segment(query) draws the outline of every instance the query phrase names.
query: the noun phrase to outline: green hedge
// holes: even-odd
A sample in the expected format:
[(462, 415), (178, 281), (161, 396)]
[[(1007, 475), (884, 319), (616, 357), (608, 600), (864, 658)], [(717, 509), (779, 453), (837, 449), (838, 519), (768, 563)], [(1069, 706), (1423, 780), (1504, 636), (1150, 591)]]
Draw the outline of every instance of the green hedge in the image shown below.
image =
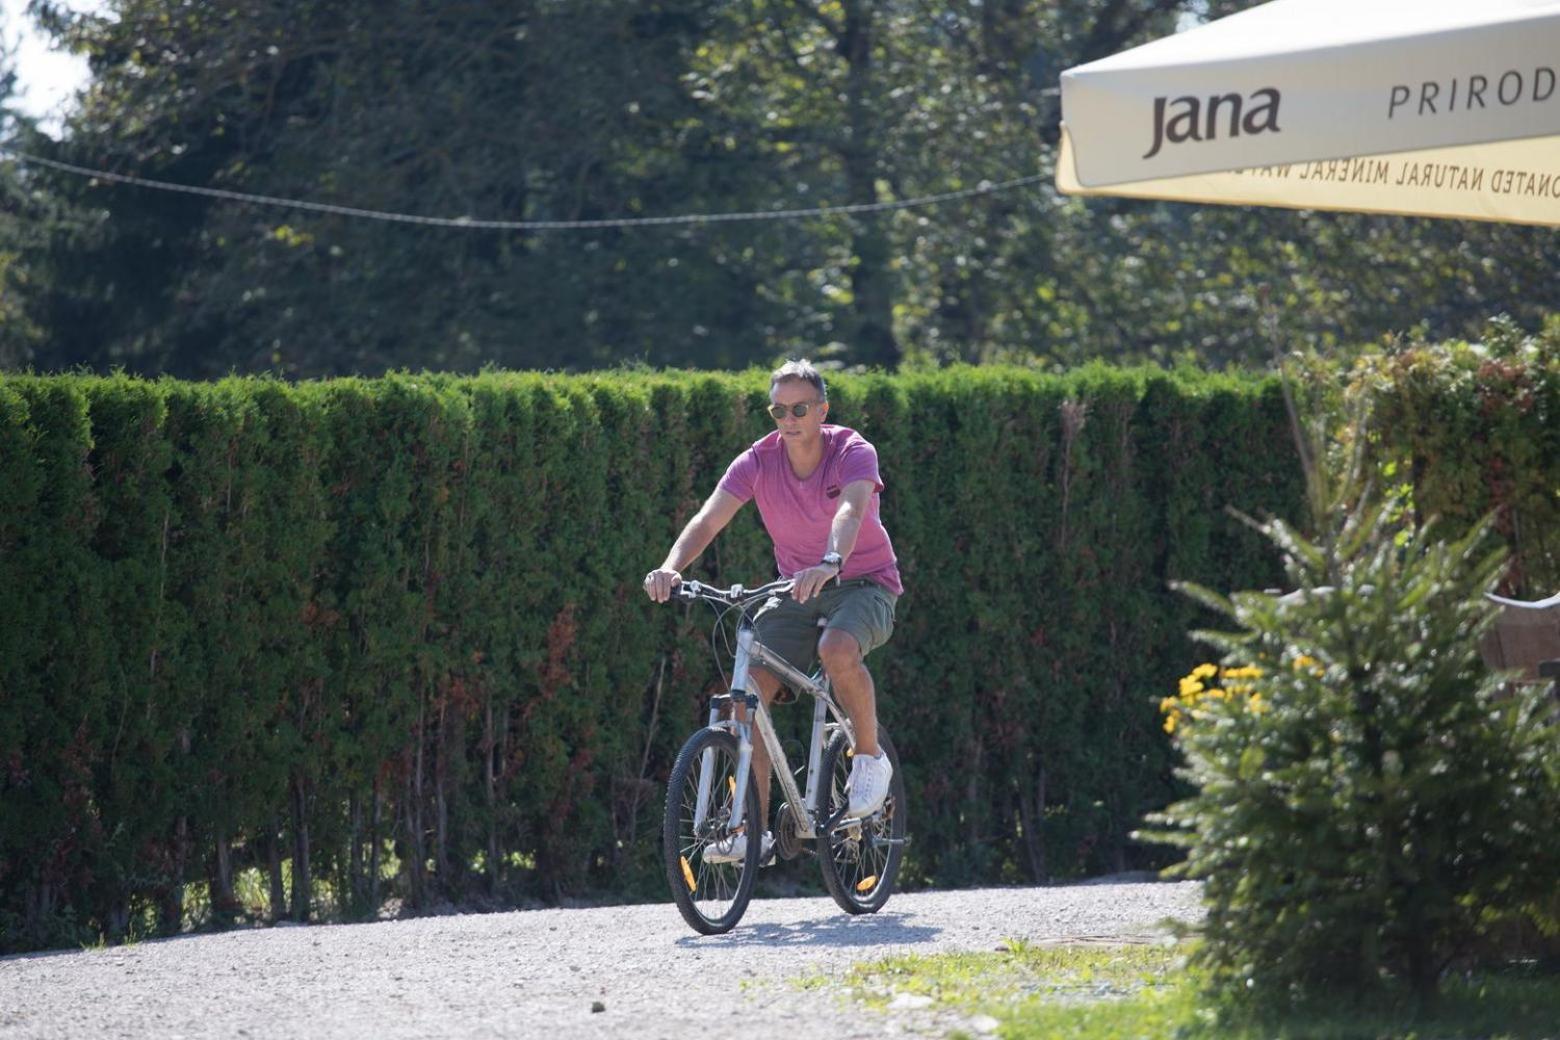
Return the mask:
[[(573, 377), (494, 373), (472, 378), (409, 375), (297, 385), (245, 378), (205, 384), (84, 376), (0, 377), (0, 950), (179, 925), (188, 884), (206, 883), (216, 915), (234, 910), (234, 875), (255, 865), (269, 878), (274, 911), (363, 916), (396, 898), (413, 907), (589, 893), (660, 897), (655, 848), (661, 781), (718, 677), (709, 649), (709, 613), (648, 604), (638, 586), (735, 454), (767, 429), (765, 376), (621, 373)], [(908, 585), (895, 640), (872, 658), (883, 713), (906, 761), (915, 832), (908, 881), (951, 884), (1065, 876), (1159, 862), (1126, 835), (1175, 793), (1155, 704), (1196, 655), (1184, 635), (1197, 609), (1165, 586), (1172, 577), (1224, 588), (1276, 584), (1280, 570), (1263, 542), (1222, 510), (1298, 514), (1300, 482), (1277, 383), (1256, 378), (1093, 367), (1060, 377), (1000, 368), (838, 378), (832, 414), (877, 444), (887, 485), (882, 506)], [(1531, 364), (1550, 409), (1473, 425), (1488, 436), (1435, 443), (1477, 467), (1487, 451), (1513, 460), (1521, 509), (1555, 507), (1554, 373)], [(696, 568), (706, 580), (756, 582), (772, 574), (768, 542), (748, 509)], [(1477, 414), (1478, 375), (1414, 386), (1414, 406)], [(1417, 429), (1398, 447), (1418, 459), (1425, 434)], [(1467, 510), (1483, 509), (1477, 488), (1458, 493)]]

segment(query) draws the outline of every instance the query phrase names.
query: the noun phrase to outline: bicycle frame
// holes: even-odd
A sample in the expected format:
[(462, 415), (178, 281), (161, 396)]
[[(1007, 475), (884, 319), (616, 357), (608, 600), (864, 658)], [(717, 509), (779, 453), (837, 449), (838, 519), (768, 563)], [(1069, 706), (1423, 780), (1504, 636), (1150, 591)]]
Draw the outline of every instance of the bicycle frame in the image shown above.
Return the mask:
[[(814, 839), (818, 832), (813, 813), (818, 805), (819, 766), (825, 740), (831, 726), (844, 729), (854, 746), (854, 737), (848, 717), (834, 699), (826, 678), (821, 684), (795, 668), (757, 640), (752, 621), (744, 610), (737, 632), (737, 646), (730, 694), (712, 699), (708, 726), (730, 730), (737, 736), (739, 745), (738, 762), (733, 789), (743, 792), (751, 770), (752, 736), (754, 725), (769, 752), (772, 767), (779, 780), (799, 838)], [(757, 695), (748, 691), (751, 668), (756, 663), (799, 691), (815, 697), (805, 796), (800, 792), (768, 709)], [(713, 750), (705, 750), (695, 808), (695, 827), (702, 825), (710, 804), (710, 778)], [(734, 831), (742, 826), (746, 799), (736, 797), (728, 827)], [(725, 704), (748, 709), (725, 720), (721, 716)]]

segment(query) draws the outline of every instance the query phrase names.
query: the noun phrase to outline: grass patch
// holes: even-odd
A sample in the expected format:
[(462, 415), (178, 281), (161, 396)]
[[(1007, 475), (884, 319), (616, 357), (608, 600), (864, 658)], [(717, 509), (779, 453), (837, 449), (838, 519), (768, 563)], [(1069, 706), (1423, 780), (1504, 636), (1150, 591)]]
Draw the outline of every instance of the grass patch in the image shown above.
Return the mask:
[[(886, 1010), (911, 1005), (970, 1018), (989, 1016), (997, 1021), (997, 1034), (1007, 1040), (1111, 1040), (1141, 1037), (1175, 1037), (1184, 1040), (1372, 1040), (1394, 1037), (1418, 1040), (1460, 1037), (1520, 1040), (1560, 1037), (1560, 976), (1525, 968), (1447, 981), (1437, 1007), (1419, 1010), (1407, 999), (1382, 998), (1367, 1004), (1338, 1003), (1295, 1011), (1280, 1019), (1253, 1019), (1205, 1002), (1197, 975), (1184, 965), (1185, 946), (1042, 946), (1010, 941), (1002, 951), (902, 956), (855, 966), (844, 979), (854, 999), (867, 1007)], [(799, 980), (803, 989), (825, 985), (822, 977)]]
[(847, 984), (867, 1006), (885, 1006), (898, 994), (932, 997), (936, 1002), (992, 1014), (992, 1008), (1035, 999), (1062, 1004), (1113, 999), (1164, 985), (1179, 966), (1183, 953), (1174, 947), (1149, 945), (1097, 946), (1043, 946), (1007, 939), (1001, 951), (902, 956), (855, 967), (846, 977)]

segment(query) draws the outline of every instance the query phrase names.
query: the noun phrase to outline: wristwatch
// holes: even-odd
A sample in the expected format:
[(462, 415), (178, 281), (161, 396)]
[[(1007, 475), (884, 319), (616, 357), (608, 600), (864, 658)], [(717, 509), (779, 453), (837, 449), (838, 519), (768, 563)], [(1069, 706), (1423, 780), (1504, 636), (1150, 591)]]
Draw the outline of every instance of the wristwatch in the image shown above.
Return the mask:
[(825, 565), (832, 565), (838, 570), (842, 570), (843, 560), (841, 553), (831, 551), (825, 553), (820, 562)]

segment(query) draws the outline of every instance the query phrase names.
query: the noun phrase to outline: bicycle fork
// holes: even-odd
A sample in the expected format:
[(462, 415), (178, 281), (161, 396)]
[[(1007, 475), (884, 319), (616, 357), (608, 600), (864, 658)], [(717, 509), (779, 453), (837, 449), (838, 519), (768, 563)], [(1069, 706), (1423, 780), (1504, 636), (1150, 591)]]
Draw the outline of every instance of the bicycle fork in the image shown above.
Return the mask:
[[(831, 703), (826, 696), (815, 696), (805, 798), (798, 788), (768, 710), (757, 695), (749, 692), (750, 664), (755, 657), (770, 671), (789, 681), (815, 687), (811, 680), (756, 642), (750, 623), (740, 625), (730, 694), (712, 699), (708, 726), (729, 728), (738, 738), (738, 760), (732, 786), (733, 804), (727, 831), (736, 832), (744, 825), (745, 799), (737, 793), (745, 791), (751, 772), (754, 725), (769, 751), (772, 767), (778, 778), (800, 838), (816, 838), (817, 830), (808, 809), (817, 803), (822, 748), (828, 732)], [(703, 751), (693, 825), (696, 831), (704, 825), (710, 807), (714, 748)], [(724, 721), (720, 713), (726, 703), (746, 709), (740, 715)]]

